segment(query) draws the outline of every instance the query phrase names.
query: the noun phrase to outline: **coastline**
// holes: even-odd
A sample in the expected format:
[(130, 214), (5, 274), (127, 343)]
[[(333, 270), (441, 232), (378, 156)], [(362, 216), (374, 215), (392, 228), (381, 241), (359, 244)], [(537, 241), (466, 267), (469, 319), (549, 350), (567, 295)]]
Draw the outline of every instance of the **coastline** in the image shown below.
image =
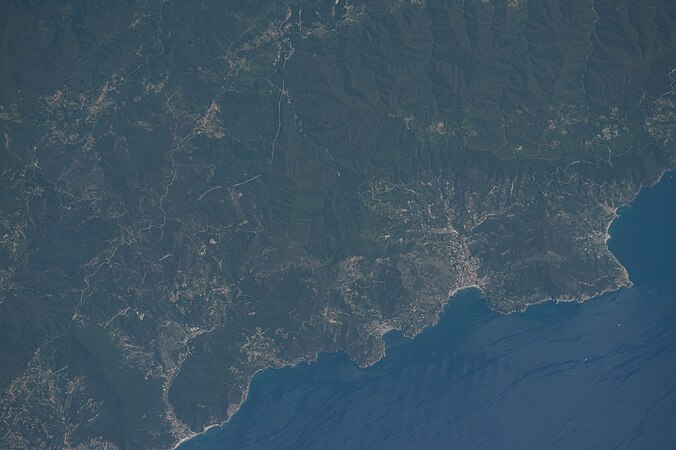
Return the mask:
[[(247, 400), (253, 381), (259, 373), (269, 370), (296, 367), (303, 363), (316, 363), (321, 353), (337, 353), (335, 352), (318, 352), (313, 357), (292, 363), (275, 366), (270, 366), (259, 369), (252, 375), (242, 393), (242, 398), (239, 403), (230, 405), (228, 409), (230, 413), (227, 419), (221, 422), (210, 424), (204, 427), (202, 431), (192, 433), (180, 439), (171, 449), (176, 450), (185, 443), (215, 428), (222, 427), (231, 421)], [(584, 295), (580, 297), (564, 297), (545, 299), (536, 302), (528, 303), (523, 309), (505, 312), (488, 307), (493, 311), (503, 315), (519, 314), (527, 311), (530, 307), (544, 303), (551, 302), (557, 303), (584, 302), (612, 292), (616, 292), (624, 288), (631, 287), (633, 284), (627, 279), (628, 284), (604, 290), (595, 294), (588, 295)], [(471, 289), (478, 289), (483, 295), (484, 291), (477, 285), (470, 286), (456, 288), (450, 291), (448, 301), (431, 322), (412, 335), (403, 335), (409, 339), (414, 339), (419, 335), (429, 328), (436, 326), (449, 303), (452, 297), (463, 291)], [(377, 358), (363, 365), (354, 364), (361, 369), (365, 369), (372, 366), (380, 361), (387, 356), (385, 349), (382, 354)], [(380, 340), (391, 331), (402, 331), (391, 328), (380, 336)], [(625, 273), (626, 269), (622, 266)]]
[(208, 432), (210, 429), (221, 427), (228, 423), (235, 415), (246, 401), (253, 381), (258, 374), (265, 371), (273, 369), (293, 368), (303, 363), (311, 363), (316, 362), (321, 352), (319, 352), (310, 358), (283, 364), (276, 366), (272, 365), (256, 370), (252, 376), (250, 377), (246, 386), (243, 390), (240, 402), (228, 406), (228, 410), (229, 416), (222, 422), (210, 424), (205, 426), (202, 431), (191, 433), (177, 441), (171, 448), (171, 450), (177, 450), (182, 444)]
[[(653, 187), (659, 183), (665, 175), (676, 171), (664, 169), (653, 183), (641, 185), (632, 197), (625, 204), (612, 208), (613, 218), (607, 223), (605, 232), (604, 241), (607, 250), (618, 265), (622, 272), (621, 278), (617, 279), (617, 284), (593, 293), (574, 296), (560, 296), (527, 303), (522, 308), (509, 311), (502, 311), (494, 309), (486, 302), (489, 308), (493, 311), (503, 315), (510, 315), (516, 313), (523, 313), (533, 306), (549, 302), (557, 303), (569, 303), (573, 302), (582, 303), (624, 289), (631, 288), (634, 284), (630, 279), (629, 274), (626, 268), (609, 248), (608, 243), (611, 238), (610, 229), (613, 223), (622, 215), (617, 213), (621, 209), (631, 205), (644, 189)], [(242, 394), (241, 401), (228, 407), (229, 416), (225, 421), (205, 426), (202, 431), (193, 433), (180, 439), (171, 449), (176, 450), (184, 443), (206, 433), (211, 429), (224, 426), (234, 417), (246, 401), (253, 381), (257, 374), (270, 369), (293, 368), (303, 363), (316, 363), (321, 353), (337, 353), (335, 352), (318, 352), (309, 358), (276, 366), (272, 365), (257, 370), (250, 378)], [(436, 326), (453, 297), (463, 291), (471, 289), (478, 289), (485, 298), (484, 290), (477, 284), (455, 287), (448, 292), (447, 301), (431, 321), (415, 333), (411, 335), (403, 335), (409, 339), (413, 339), (429, 328)], [(372, 366), (381, 360), (386, 356), (386, 350), (375, 359), (363, 365), (355, 364), (362, 369)], [(379, 336), (380, 340), (391, 331), (402, 331), (390, 327)]]

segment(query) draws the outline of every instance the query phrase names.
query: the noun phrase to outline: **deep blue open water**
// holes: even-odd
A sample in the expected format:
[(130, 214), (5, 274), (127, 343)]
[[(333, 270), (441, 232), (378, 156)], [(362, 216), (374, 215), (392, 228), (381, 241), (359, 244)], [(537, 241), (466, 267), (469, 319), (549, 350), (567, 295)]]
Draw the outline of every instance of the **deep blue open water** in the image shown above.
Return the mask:
[(521, 314), (505, 316), (489, 311), (477, 291), (464, 291), (452, 298), (439, 323), (411, 341), (391, 332), (387, 337), (387, 357), (368, 369), (358, 369), (342, 354), (321, 355), (318, 362), (289, 369), (265, 371), (254, 378), (248, 400), (230, 422), (184, 444), (180, 450), (209, 449), (333, 449), (399, 448), (414, 449), (458, 448), (512, 449), (545, 448), (676, 448), (676, 174), (668, 174), (657, 186), (644, 190), (630, 207), (623, 209), (611, 228), (610, 248), (627, 269), (636, 286), (580, 304), (540, 304)]

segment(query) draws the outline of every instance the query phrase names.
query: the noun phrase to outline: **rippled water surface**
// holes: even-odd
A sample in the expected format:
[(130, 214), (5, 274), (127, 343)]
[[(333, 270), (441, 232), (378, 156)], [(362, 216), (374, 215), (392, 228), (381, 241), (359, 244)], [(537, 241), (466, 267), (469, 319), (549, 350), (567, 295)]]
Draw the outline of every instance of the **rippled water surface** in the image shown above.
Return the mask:
[(670, 173), (654, 188), (644, 190), (630, 208), (626, 208), (611, 229), (611, 249), (628, 269), (635, 287), (581, 304), (540, 304), (521, 314), (503, 316), (488, 310), (477, 291), (465, 291), (452, 298), (438, 325), (410, 341), (393, 332), (387, 336), (388, 356), (369, 369), (358, 369), (342, 355), (322, 355), (316, 364), (260, 373), (255, 379), (247, 402), (230, 423), (187, 442), (180, 449), (341, 448), (671, 448), (676, 441), (676, 217), (676, 176)]

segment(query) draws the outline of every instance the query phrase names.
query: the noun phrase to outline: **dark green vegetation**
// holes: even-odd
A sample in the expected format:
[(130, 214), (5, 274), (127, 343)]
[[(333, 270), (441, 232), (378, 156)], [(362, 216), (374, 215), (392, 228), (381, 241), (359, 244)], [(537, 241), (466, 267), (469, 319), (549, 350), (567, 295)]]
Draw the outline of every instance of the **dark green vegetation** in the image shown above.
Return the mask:
[(223, 2), (1, 2), (0, 7), (1, 56), (0, 77), (0, 447), (163, 448), (232, 414), (241, 402), (254, 371), (313, 358), (317, 352), (343, 350), (363, 366), (382, 356), (382, 335), (393, 327), (412, 335), (434, 321), (452, 291), (475, 284), (483, 289), (492, 307), (509, 313), (546, 298), (577, 300), (628, 284), (627, 274), (606, 248), (607, 227), (618, 208), (676, 164), (674, 98), (670, 76), (676, 67), (676, 3), (668, 1), (409, 1)]

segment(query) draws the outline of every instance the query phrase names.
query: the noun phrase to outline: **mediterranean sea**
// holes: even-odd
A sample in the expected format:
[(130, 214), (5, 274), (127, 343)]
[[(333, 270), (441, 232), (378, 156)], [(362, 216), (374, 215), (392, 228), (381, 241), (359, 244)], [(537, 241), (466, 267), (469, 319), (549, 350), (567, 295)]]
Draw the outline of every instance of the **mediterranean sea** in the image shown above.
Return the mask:
[(644, 189), (630, 206), (619, 211), (620, 216), (611, 227), (610, 249), (627, 269), (635, 286), (582, 303), (542, 303), (518, 314), (502, 315), (488, 309), (478, 290), (465, 290), (451, 299), (438, 324), (410, 340), (394, 332), (387, 335), (387, 356), (368, 369), (359, 369), (342, 354), (323, 354), (316, 362), (289, 369), (263, 371), (254, 378), (247, 400), (230, 422), (184, 443), (179, 449), (257, 449), (478, 448), (482, 449), (567, 448), (673, 448), (676, 436), (676, 174), (671, 173), (654, 187)]

